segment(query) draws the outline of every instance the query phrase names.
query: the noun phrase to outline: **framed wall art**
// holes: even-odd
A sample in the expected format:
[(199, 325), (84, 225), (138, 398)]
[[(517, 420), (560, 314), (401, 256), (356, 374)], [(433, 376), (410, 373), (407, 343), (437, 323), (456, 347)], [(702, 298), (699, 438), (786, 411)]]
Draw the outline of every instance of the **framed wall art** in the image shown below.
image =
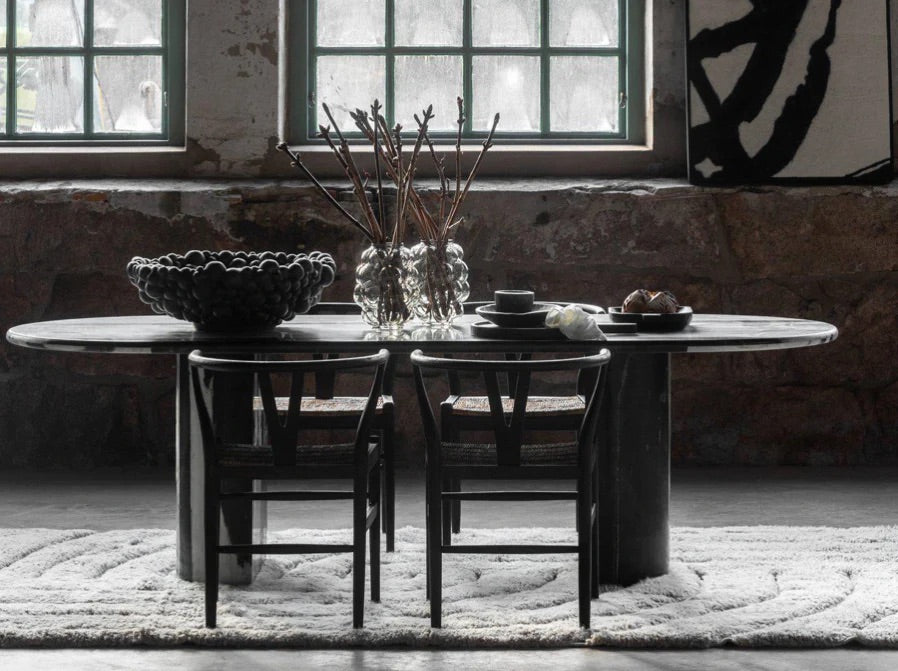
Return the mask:
[(893, 178), (891, 136), (891, 102), (888, 0), (687, 0), (688, 164), (690, 181), (695, 184), (796, 183), (883, 183)]

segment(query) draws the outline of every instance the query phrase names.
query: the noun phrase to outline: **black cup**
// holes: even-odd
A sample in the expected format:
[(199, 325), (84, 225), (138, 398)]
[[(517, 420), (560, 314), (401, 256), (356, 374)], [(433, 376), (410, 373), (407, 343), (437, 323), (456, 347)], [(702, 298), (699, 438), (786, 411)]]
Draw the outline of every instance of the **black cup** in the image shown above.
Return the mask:
[(522, 313), (532, 311), (534, 303), (534, 292), (526, 290), (496, 290), (494, 293), (494, 301), (496, 310), (500, 312), (515, 313)]

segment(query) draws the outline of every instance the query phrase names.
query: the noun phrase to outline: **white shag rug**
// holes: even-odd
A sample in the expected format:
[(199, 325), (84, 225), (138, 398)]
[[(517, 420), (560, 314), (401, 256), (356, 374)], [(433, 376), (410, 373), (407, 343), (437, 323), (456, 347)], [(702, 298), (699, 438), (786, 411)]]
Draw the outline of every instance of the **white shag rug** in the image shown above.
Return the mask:
[[(352, 630), (350, 554), (271, 557), (252, 587), (222, 587), (217, 630), (203, 627), (203, 585), (180, 581), (175, 574), (175, 533), (168, 530), (87, 531), (83, 530), (0, 529), (0, 646), (94, 647), (134, 645), (168, 646), (186, 644), (239, 647), (346, 647), (350, 646), (527, 647), (593, 646), (699, 648), (729, 645), (744, 647), (826, 647), (850, 644), (898, 648), (898, 528), (735, 527), (673, 529), (671, 573), (627, 588), (605, 588), (592, 605), (593, 629), (581, 630), (577, 623), (575, 562), (572, 555), (449, 555), (444, 558), (443, 629), (431, 631), (425, 591), (424, 530), (409, 527), (397, 531), (396, 553), (383, 554), (382, 603), (366, 602), (365, 629)], [(570, 533), (555, 529), (469, 530), (461, 535), (472, 541), (571, 542)], [(347, 541), (345, 532), (295, 530), (278, 534), (270, 540), (313, 542)]]

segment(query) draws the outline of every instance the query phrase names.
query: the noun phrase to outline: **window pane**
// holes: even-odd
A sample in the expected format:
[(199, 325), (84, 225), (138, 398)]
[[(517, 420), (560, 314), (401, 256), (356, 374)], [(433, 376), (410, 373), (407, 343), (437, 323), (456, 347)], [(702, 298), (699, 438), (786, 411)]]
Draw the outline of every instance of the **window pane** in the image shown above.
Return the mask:
[(473, 0), (473, 15), (472, 24), (474, 46), (498, 46), (537, 47), (540, 43), (539, 23), (540, 19), (540, 0)]
[(162, 58), (157, 56), (96, 56), (95, 63), (94, 94), (95, 99), (94, 116), (94, 127), (97, 132), (121, 132), (152, 133), (161, 131), (162, 97)]
[(456, 121), (458, 116), (456, 99), (463, 92), (462, 58), (458, 56), (397, 56), (395, 62), (395, 118), (407, 130), (416, 131), (417, 127), (413, 115), (418, 113), (419, 119), (423, 110), (432, 103), (435, 116), (428, 127), (433, 130), (452, 130), (456, 128)]
[(395, 0), (395, 21), (394, 25), (395, 43), (400, 46), (462, 46), (463, 0)]
[(385, 0), (317, 0), (317, 45), (322, 46), (383, 46), (385, 29)]
[(614, 46), (618, 44), (619, 29), (618, 0), (553, 0), (550, 4), (550, 46)]
[(473, 93), (473, 110), (472, 121), (474, 130), (488, 130), (492, 124), (493, 117), (496, 112), (501, 113), (500, 131), (538, 131), (540, 127), (540, 92), (538, 83), (540, 79), (540, 62), (538, 57), (514, 56), (482, 56), (473, 58), (472, 69)]
[(16, 0), (17, 46), (83, 46), (84, 0)]
[(382, 104), (385, 99), (385, 59), (380, 56), (322, 56), (317, 61), (317, 124), (330, 125), (319, 103), (327, 103), (340, 129), (344, 131), (356, 131), (348, 112), (357, 108), (367, 109), (376, 97)]
[(0, 47), (6, 48), (7, 32), (7, 17), (6, 13), (5, 8), (0, 12)]
[(618, 59), (613, 57), (594, 57), (560, 56), (550, 58), (550, 125), (552, 131), (618, 132), (619, 123), (619, 106)]
[(83, 131), (82, 113), (83, 95), (83, 59), (79, 57), (61, 57), (41, 56), (20, 58), (16, 62), (17, 86), (17, 131), (23, 133), (67, 133)]
[(94, 44), (98, 46), (109, 46), (160, 45), (162, 30), (162, 0), (94, 0)]

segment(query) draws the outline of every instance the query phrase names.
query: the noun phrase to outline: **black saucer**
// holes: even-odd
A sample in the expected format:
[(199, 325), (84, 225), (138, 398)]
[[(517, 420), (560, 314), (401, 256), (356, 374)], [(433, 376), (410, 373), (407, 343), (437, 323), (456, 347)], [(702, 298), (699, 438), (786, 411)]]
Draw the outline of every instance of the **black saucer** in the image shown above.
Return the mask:
[(497, 311), (494, 303), (486, 305), (478, 306), (475, 310), (478, 315), (498, 326), (506, 328), (530, 328), (544, 326), (546, 314), (557, 304), (543, 303), (534, 303), (532, 311), (518, 313)]
[(693, 314), (691, 307), (682, 305), (676, 313), (633, 313), (623, 312), (621, 307), (609, 307), (608, 312), (613, 321), (637, 324), (637, 329), (643, 331), (676, 331), (684, 329), (691, 321)]

